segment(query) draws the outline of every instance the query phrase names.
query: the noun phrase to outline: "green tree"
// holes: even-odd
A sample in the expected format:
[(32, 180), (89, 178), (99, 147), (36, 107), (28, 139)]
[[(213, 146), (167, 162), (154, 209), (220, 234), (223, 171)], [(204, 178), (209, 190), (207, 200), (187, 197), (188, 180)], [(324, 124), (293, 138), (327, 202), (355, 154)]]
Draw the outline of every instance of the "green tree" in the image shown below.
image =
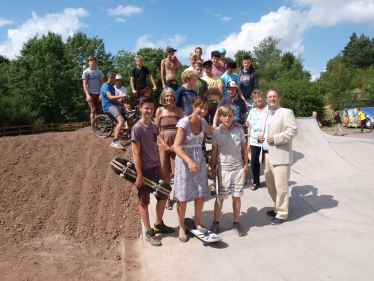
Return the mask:
[(252, 56), (252, 55), (251, 51), (242, 50), (238, 50), (235, 54), (234, 57), (234, 61), (236, 62), (239, 69), (242, 67), (242, 58), (245, 56), (250, 56), (252, 59), (252, 63), (254, 63)]
[[(64, 55), (64, 46), (61, 36), (50, 32), (40, 37), (36, 36), (26, 42), (20, 52), (20, 56), (16, 60), (12, 61), (9, 71), (9, 91), (11, 96), (16, 97), (25, 96), (30, 106), (33, 116), (37, 116), (40, 122), (61, 122), (66, 120), (61, 111), (61, 105), (65, 100), (69, 98), (66, 94), (66, 89), (70, 89), (69, 82), (70, 84), (68, 64)], [(24, 120), (28, 123), (35, 120)]]
[(292, 109), (296, 117), (306, 117), (311, 116), (313, 111), (316, 110), (322, 120), (325, 115), (325, 108), (324, 110), (325, 101), (323, 95), (320, 94), (316, 83), (311, 82), (305, 79), (300, 80), (292, 80), (291, 84), (289, 80), (281, 80), (273, 81), (269, 86), (269, 88), (275, 88), (280, 91), (281, 99), (281, 104), (283, 107)]
[(257, 47), (254, 47), (253, 53), (256, 59), (255, 60), (254, 66), (260, 78), (265, 80), (269, 82), (275, 80), (280, 73), (281, 65), (281, 54), (282, 54), (281, 50), (277, 47), (281, 40), (271, 36), (265, 38), (261, 41)]
[(113, 67), (114, 71), (122, 76), (122, 85), (126, 87), (129, 93), (132, 91), (130, 83), (131, 71), (136, 65), (135, 62), (135, 58), (136, 54), (137, 53), (120, 50), (114, 57), (113, 63)]
[(348, 43), (345, 47), (343, 51), (343, 55), (345, 59), (348, 66), (355, 68), (363, 68), (365, 69), (369, 67), (374, 64), (374, 40), (363, 34), (359, 37), (357, 37), (356, 33), (353, 33)]
[(109, 53), (105, 51), (103, 40), (96, 37), (90, 38), (85, 34), (81, 32), (78, 32), (73, 35), (68, 37), (67, 41), (64, 46), (64, 52), (68, 67), (70, 87), (66, 89), (66, 93), (67, 97), (62, 105), (62, 112), (65, 117), (65, 121), (77, 121), (88, 120), (89, 116), (89, 108), (87, 105), (82, 83), (82, 72), (88, 67), (87, 58), (92, 55), (97, 58), (97, 66), (105, 75), (108, 71), (113, 69), (113, 56)]
[(320, 81), (324, 84), (322, 84), (327, 95), (327, 100), (329, 104), (331, 104), (333, 110), (337, 110), (341, 109), (341, 94), (349, 90), (350, 86), (351, 73), (347, 67), (344, 57), (340, 53), (339, 55), (328, 61), (326, 68), (326, 72), (321, 73)]

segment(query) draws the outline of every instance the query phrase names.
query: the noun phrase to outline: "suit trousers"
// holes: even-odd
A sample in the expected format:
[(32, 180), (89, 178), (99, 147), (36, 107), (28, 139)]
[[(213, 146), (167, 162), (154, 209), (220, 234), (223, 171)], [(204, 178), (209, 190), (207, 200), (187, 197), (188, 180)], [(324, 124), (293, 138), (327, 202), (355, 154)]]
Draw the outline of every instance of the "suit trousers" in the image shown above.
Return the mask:
[(264, 162), (265, 166), (264, 173), (268, 192), (275, 204), (274, 210), (277, 214), (276, 217), (280, 219), (288, 219), (289, 203), (289, 183), (291, 164), (277, 165), (272, 165), (269, 153), (265, 153)]

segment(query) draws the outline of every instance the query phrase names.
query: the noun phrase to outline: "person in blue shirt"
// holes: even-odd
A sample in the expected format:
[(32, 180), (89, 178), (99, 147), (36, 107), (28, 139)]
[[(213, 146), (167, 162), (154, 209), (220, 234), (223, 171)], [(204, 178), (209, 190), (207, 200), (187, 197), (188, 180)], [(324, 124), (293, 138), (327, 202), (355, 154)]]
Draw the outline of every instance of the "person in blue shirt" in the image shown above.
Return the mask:
[(116, 73), (110, 70), (107, 75), (107, 82), (104, 83), (101, 88), (101, 95), (103, 111), (106, 113), (110, 113), (113, 117), (117, 119), (118, 122), (114, 132), (114, 138), (111, 144), (111, 146), (115, 148), (124, 149), (124, 148), (119, 141), (119, 137), (120, 133), (125, 121), (121, 113), (126, 113), (126, 110), (124, 106), (116, 102), (123, 98), (123, 96), (115, 96), (115, 89), (113, 85), (115, 84)]

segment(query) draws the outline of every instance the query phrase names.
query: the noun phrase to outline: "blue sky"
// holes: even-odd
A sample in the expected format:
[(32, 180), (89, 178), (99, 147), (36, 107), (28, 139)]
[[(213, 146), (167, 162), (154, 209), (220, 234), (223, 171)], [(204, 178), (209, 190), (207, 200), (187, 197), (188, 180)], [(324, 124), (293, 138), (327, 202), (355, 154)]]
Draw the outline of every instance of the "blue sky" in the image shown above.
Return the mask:
[(283, 51), (291, 51), (300, 55), (304, 60), (304, 65), (315, 77), (324, 70), (327, 61), (339, 53), (349, 41), (349, 36), (354, 32), (374, 38), (374, 0), (272, 0), (252, 1), (236, 0), (227, 5), (228, 1), (177, 1), (145, 0), (141, 1), (131, 0), (124, 1), (110, 0), (72, 1), (21, 0), (17, 1), (0, 1), (0, 54), (13, 58), (17, 56), (24, 42), (36, 34), (45, 34), (49, 31), (61, 34), (63, 39), (81, 30), (90, 37), (96, 36), (104, 40), (106, 51), (116, 54), (119, 50), (136, 51), (143, 47), (164, 48), (169, 45), (179, 50), (176, 54), (183, 64), (188, 64), (188, 56), (196, 46), (202, 46), (204, 54), (202, 58), (208, 58), (206, 54), (221, 47), (226, 48), (228, 56), (232, 57), (237, 50), (251, 50), (267, 36), (273, 36), (282, 40), (279, 46)]

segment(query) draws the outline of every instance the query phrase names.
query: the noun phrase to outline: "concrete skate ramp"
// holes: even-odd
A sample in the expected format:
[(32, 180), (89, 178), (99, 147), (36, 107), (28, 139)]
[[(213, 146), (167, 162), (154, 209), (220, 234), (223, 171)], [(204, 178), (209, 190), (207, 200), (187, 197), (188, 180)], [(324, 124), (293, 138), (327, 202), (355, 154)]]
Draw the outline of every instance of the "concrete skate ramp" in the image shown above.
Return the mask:
[(339, 171), (344, 171), (345, 176), (351, 175), (352, 176), (356, 175), (360, 170), (356, 163), (350, 161), (332, 147), (327, 137), (332, 138), (340, 138), (340, 136), (328, 136), (322, 132), (314, 118), (308, 118), (297, 118), (298, 129), (298, 133), (293, 142), (294, 163), (292, 167), (292, 178), (297, 181), (309, 181), (313, 179), (324, 180), (339, 177)]

